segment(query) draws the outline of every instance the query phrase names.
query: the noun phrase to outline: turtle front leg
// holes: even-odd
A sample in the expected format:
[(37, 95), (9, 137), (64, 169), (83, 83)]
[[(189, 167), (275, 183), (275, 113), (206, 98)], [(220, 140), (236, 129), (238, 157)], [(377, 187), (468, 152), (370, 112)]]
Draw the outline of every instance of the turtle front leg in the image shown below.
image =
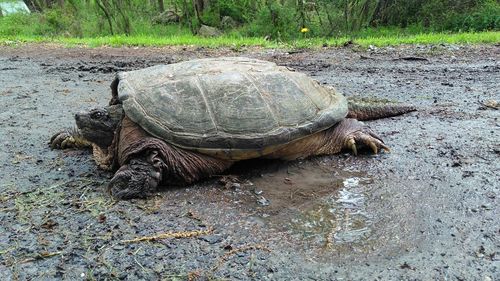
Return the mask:
[(151, 151), (146, 154), (146, 157), (134, 158), (129, 161), (128, 164), (121, 166), (109, 183), (108, 188), (112, 196), (118, 199), (145, 198), (157, 191), (158, 186), (162, 179), (162, 174), (165, 164), (158, 155), (158, 151)]
[(80, 149), (92, 147), (92, 143), (85, 139), (79, 132), (75, 127), (70, 129), (66, 129), (59, 132), (53, 135), (50, 140), (49, 144), (52, 149), (57, 149), (76, 148)]

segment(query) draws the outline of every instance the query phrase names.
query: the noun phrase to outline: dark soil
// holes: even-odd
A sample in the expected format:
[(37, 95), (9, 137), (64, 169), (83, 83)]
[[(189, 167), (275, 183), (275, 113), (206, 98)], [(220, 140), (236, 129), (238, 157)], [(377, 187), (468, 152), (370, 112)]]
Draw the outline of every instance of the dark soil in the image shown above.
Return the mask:
[[(178, 48), (64, 48), (48, 45), (25, 45), (0, 47), (0, 168), (0, 280), (96, 279), (163, 280), (209, 279), (305, 280), (500, 280), (500, 130), (499, 111), (481, 104), (489, 100), (500, 101), (499, 46), (415, 46), (362, 50), (354, 48), (318, 50), (288, 53), (282, 50), (247, 49), (237, 52), (228, 49)], [(147, 200), (115, 201), (106, 193), (106, 184), (113, 174), (98, 169), (94, 164), (89, 151), (51, 150), (48, 145), (49, 137), (62, 128), (73, 126), (73, 113), (95, 106), (106, 104), (110, 97), (109, 85), (116, 72), (196, 58), (241, 55), (271, 60), (307, 73), (322, 83), (332, 85), (348, 96), (377, 97), (415, 104), (419, 111), (403, 116), (369, 122), (370, 126), (381, 135), (393, 152), (374, 156), (367, 154), (356, 157), (344, 154), (288, 163), (277, 161), (250, 161), (236, 166), (228, 176), (218, 176), (186, 188), (168, 189)], [(174, 232), (176, 237), (134, 242), (128, 240)]]

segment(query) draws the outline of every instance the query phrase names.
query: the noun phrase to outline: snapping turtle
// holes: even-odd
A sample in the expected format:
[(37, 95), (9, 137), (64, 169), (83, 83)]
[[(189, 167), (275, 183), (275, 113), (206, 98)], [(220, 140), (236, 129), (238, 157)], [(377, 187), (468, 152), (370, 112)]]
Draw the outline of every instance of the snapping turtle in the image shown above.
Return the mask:
[(96, 162), (103, 168), (117, 170), (109, 185), (112, 196), (123, 199), (148, 196), (162, 185), (184, 185), (223, 171), (239, 160), (262, 157), (290, 160), (312, 156), (337, 153), (344, 149), (350, 149), (356, 154), (358, 145), (369, 147), (375, 153), (381, 150), (389, 150), (382, 140), (360, 122), (350, 117), (366, 120), (405, 113), (415, 109), (405, 106), (350, 106), (344, 97), (333, 89), (321, 86), (306, 75), (269, 62), (250, 58), (232, 57), (193, 60), (174, 64), (150, 67), (140, 70), (119, 73), (111, 85), (112, 97), (109, 106), (74, 115), (78, 129), (59, 132), (51, 138), (51, 147), (58, 148), (92, 146)]

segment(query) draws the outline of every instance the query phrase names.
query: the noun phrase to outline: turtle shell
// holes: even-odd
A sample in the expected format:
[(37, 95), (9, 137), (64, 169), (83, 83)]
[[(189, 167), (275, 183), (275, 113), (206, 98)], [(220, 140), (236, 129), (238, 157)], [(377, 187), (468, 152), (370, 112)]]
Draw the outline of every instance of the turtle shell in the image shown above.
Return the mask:
[(271, 62), (241, 57), (227, 57), (192, 60), (173, 64), (155, 66), (139, 70), (119, 73), (117, 77), (117, 94), (127, 116), (149, 133), (174, 145), (227, 159), (237, 160), (257, 157), (270, 153), (288, 143), (328, 128), (346, 116), (347, 112), (347, 103), (344, 97), (331, 88), (325, 88), (303, 73), (295, 72)]

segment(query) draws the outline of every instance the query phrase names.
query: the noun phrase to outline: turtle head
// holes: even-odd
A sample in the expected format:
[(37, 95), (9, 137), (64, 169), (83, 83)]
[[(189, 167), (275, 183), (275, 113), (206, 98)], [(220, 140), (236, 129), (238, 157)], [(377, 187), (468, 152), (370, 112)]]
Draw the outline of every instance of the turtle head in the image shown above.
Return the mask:
[(94, 108), (88, 111), (75, 114), (75, 120), (80, 134), (87, 140), (97, 145), (102, 148), (108, 148), (111, 144), (113, 140), (116, 129), (123, 116), (123, 111), (122, 106), (119, 104), (98, 108)]

